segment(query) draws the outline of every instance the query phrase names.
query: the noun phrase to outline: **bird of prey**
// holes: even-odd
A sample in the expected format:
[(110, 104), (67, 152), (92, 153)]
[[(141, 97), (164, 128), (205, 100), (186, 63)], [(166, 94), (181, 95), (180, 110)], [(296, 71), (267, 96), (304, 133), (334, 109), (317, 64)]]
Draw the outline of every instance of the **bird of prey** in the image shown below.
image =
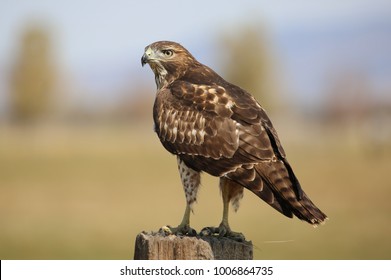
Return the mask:
[(197, 61), (189, 51), (179, 44), (171, 41), (158, 41), (147, 46), (141, 60), (142, 66), (148, 63), (155, 76), (157, 91), (153, 109), (154, 128), (164, 148), (176, 156), (179, 171), (185, 194), (187, 204), (182, 222), (178, 226), (169, 228), (173, 234), (189, 234), (195, 231), (190, 226), (190, 216), (200, 183), (200, 173), (204, 172), (220, 178), (220, 186), (223, 202), (223, 216), (219, 227), (207, 227), (208, 234), (217, 234), (235, 238), (241, 234), (232, 231), (228, 222), (228, 212), (230, 202), (236, 212), (243, 194), (243, 188), (248, 189), (275, 209), (290, 218), (294, 216), (313, 225), (323, 223), (327, 217), (321, 210), (316, 207), (303, 190), (289, 163), (276, 131), (265, 111), (252, 95), (245, 90), (225, 80), (210, 68)]

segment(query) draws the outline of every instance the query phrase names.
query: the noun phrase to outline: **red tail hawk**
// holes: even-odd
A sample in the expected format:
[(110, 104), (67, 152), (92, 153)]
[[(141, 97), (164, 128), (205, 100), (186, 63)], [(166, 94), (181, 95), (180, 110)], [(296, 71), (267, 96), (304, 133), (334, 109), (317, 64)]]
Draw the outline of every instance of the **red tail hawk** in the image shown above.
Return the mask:
[(275, 209), (288, 217), (295, 216), (313, 225), (321, 223), (326, 219), (326, 215), (314, 205), (302, 189), (288, 161), (275, 129), (263, 108), (248, 92), (226, 81), (211, 69), (200, 63), (180, 44), (168, 41), (160, 41), (147, 46), (141, 60), (143, 66), (148, 63), (155, 75), (157, 93), (153, 111), (155, 130), (163, 146), (171, 153), (177, 156), (178, 167), (186, 198), (187, 204), (183, 220), (177, 228), (170, 228), (173, 233), (188, 234), (193, 231), (190, 227), (190, 212), (196, 199), (200, 181), (200, 173), (205, 172), (220, 178), (220, 185), (223, 201), (223, 217), (220, 226), (212, 229), (212, 233), (218, 233), (222, 236), (237, 236), (238, 234), (231, 231), (228, 221), (228, 212), (229, 202), (237, 210), (245, 188), (251, 191)]

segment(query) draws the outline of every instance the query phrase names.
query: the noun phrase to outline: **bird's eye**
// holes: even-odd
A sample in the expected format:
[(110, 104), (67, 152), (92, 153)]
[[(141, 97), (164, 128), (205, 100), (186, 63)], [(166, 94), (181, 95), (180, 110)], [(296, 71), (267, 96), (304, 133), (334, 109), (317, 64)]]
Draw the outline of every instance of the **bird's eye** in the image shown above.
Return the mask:
[(162, 53), (167, 57), (169, 57), (173, 55), (173, 51), (171, 50), (162, 50)]

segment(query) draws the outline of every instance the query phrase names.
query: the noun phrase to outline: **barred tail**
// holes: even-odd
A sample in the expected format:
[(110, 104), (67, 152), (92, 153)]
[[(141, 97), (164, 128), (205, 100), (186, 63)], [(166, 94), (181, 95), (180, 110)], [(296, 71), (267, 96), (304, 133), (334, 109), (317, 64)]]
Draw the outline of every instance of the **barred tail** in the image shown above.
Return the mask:
[(313, 225), (317, 225), (323, 223), (327, 217), (308, 197), (301, 188), (300, 184), (286, 159), (280, 160), (269, 162), (264, 162), (257, 165), (256, 168), (257, 172), (269, 188), (270, 188), (281, 207), (283, 214), (292, 217), (292, 214), (301, 219)]
[(308, 197), (301, 187), (288, 162), (285, 159), (281, 160), (266, 162), (260, 162), (248, 168), (243, 167), (236, 170), (235, 172), (228, 174), (229, 178), (250, 190), (271, 206), (286, 216), (291, 218), (294, 216), (315, 226), (324, 222), (328, 218)]
[(311, 201), (305, 193), (303, 193), (303, 197), (301, 199), (291, 203), (291, 208), (294, 215), (300, 219), (306, 221), (311, 224), (315, 226), (324, 223), (327, 218), (327, 216)]

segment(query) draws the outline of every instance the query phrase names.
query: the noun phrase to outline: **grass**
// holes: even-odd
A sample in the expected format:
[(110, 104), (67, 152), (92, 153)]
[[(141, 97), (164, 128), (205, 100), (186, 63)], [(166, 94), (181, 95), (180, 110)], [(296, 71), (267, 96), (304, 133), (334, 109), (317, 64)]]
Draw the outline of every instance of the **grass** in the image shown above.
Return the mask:
[[(33, 128), (0, 126), (0, 259), (132, 259), (135, 235), (144, 230), (155, 230), (166, 224), (177, 225), (181, 220), (185, 205), (184, 197), (176, 167), (176, 160), (163, 149), (151, 129), (133, 125), (57, 126), (51, 125)], [(310, 146), (306, 143), (287, 143), (285, 147), (290, 161), (304, 189), (312, 199), (330, 218), (326, 224), (315, 229), (297, 219), (289, 219), (281, 215), (249, 192), (246, 192), (238, 213), (229, 213), (232, 230), (241, 231), (255, 246), (254, 258), (259, 259), (391, 259), (391, 225), (390, 221), (391, 205), (388, 200), (391, 195), (391, 181), (390, 176), (391, 156), (388, 150), (379, 154), (358, 152), (337, 141), (324, 141), (316, 146)], [(205, 226), (218, 225), (222, 212), (222, 206), (217, 179), (204, 175), (197, 205), (191, 219), (192, 226), (198, 230)]]

